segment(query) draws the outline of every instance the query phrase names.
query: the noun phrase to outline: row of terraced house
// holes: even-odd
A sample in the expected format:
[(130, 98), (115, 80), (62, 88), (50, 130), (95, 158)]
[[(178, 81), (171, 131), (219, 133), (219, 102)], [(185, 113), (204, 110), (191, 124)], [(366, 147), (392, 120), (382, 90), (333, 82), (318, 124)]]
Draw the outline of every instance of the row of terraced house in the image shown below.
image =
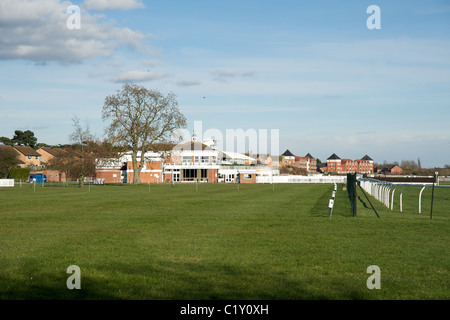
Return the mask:
[(0, 145), (0, 153), (6, 154), (10, 154), (16, 157), (16, 167), (21, 168), (27, 168), (31, 170), (30, 173), (44, 173), (47, 177), (47, 182), (66, 182), (67, 178), (65, 173), (59, 170), (49, 170), (47, 167), (51, 160), (59, 156), (67, 155), (67, 153), (74, 154), (75, 151), (68, 149), (63, 149), (46, 147), (42, 147), (36, 150), (28, 146), (14, 146)]

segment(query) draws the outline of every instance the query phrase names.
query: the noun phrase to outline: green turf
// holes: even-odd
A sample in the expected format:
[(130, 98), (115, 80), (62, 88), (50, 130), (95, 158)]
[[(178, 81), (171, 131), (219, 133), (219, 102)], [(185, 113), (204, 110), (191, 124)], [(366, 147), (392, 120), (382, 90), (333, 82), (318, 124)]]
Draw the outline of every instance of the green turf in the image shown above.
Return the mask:
[[(374, 199), (370, 198), (381, 218), (377, 218), (363, 194), (359, 192), (357, 218), (350, 216), (350, 204), (343, 186), (339, 184), (333, 216), (329, 218), (327, 205), (334, 185), (324, 184), (239, 185), (211, 185), (193, 185), (144, 185), (73, 187), (46, 187), (26, 185), (0, 189), (0, 299), (297, 299), (450, 299), (449, 229), (450, 225), (450, 189), (436, 189), (433, 217), (430, 221), (431, 189), (423, 193), (422, 215), (417, 213), (419, 188), (409, 187), (404, 192), (403, 212), (398, 211), (398, 194), (396, 194), (393, 212)], [(369, 290), (366, 285), (367, 277), (366, 268), (377, 264), (381, 270), (381, 290)], [(75, 264), (81, 268), (81, 290), (68, 290), (66, 268)]]

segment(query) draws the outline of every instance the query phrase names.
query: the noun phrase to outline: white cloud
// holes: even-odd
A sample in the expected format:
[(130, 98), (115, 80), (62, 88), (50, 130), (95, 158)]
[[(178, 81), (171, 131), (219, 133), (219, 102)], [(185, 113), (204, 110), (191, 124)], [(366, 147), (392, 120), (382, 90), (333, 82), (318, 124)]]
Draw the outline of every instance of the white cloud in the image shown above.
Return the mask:
[(155, 67), (163, 65), (163, 62), (159, 60), (151, 59), (145, 59), (147, 60), (142, 60), (139, 64), (140, 67), (146, 68)]
[(89, 10), (97, 10), (101, 11), (110, 10), (126, 10), (143, 8), (145, 7), (141, 0), (85, 0), (84, 3), (85, 7)]
[(220, 69), (222, 70), (217, 70), (213, 73), (220, 77), (233, 77), (238, 75), (238, 74), (235, 70), (231, 69)]
[(147, 72), (135, 70), (133, 71), (129, 71), (122, 74), (116, 77), (111, 80), (112, 82), (123, 83), (128, 83), (143, 82), (156, 80), (168, 77), (171, 75), (167, 74), (159, 74), (151, 72)]
[(214, 80), (220, 82), (227, 82), (227, 79), (235, 78), (239, 76), (246, 77), (252, 77), (255, 75), (255, 71), (246, 71), (241, 73), (235, 70), (230, 68), (225, 68), (227, 69), (223, 69), (215, 70), (213, 73), (215, 76)]
[(181, 80), (183, 81), (178, 81), (177, 84), (179, 86), (196, 86), (201, 84), (201, 82), (196, 80)]
[(129, 29), (116, 27), (110, 22), (99, 22), (104, 16), (92, 15), (87, 12), (81, 11), (81, 29), (70, 30), (65, 23), (72, 14), (67, 14), (67, 8), (72, 4), (68, 1), (48, 0), (1, 0), (0, 5), (0, 35), (0, 59), (21, 59), (41, 62), (46, 61), (57, 61), (65, 64), (77, 62), (92, 58), (112, 56), (118, 48), (123, 47), (143, 51), (147, 49), (142, 43), (148, 36)]

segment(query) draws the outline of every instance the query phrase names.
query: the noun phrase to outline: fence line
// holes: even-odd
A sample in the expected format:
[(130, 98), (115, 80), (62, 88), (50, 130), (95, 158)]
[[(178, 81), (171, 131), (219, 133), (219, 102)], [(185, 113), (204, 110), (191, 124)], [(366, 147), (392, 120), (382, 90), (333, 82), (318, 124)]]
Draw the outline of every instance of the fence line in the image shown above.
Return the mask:
[(256, 176), (256, 182), (259, 183), (316, 183), (323, 183), (321, 184), (330, 183), (346, 183), (346, 176), (271, 176), (273, 177), (267, 176)]
[[(386, 206), (388, 208), (392, 211), (393, 210), (394, 194), (396, 189), (400, 186), (399, 207), (400, 212), (404, 211), (403, 210), (403, 192), (406, 187), (409, 186), (421, 187), (422, 188), (419, 193), (418, 201), (419, 205), (418, 211), (419, 215), (421, 212), (422, 198), (422, 194), (425, 188), (429, 187), (433, 187), (433, 184), (427, 183), (420, 184), (410, 183), (401, 183), (397, 182), (395, 183), (377, 180), (375, 179), (359, 179), (360, 185), (364, 190)], [(434, 185), (435, 188), (450, 188), (450, 185)]]

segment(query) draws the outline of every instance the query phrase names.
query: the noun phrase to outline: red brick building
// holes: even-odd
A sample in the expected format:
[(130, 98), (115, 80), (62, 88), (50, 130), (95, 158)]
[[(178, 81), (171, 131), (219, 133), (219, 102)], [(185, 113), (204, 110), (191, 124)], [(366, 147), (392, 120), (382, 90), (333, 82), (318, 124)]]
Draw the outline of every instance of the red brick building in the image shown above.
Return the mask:
[(360, 159), (356, 160), (346, 159), (342, 159), (338, 156), (336, 154), (332, 154), (327, 160), (327, 167), (326, 172), (331, 173), (341, 174), (354, 173), (363, 173), (370, 174), (374, 172), (373, 164), (373, 160), (367, 155)]
[(403, 174), (403, 170), (399, 165), (395, 164), (388, 164), (381, 168), (376, 168), (374, 172), (378, 174), (384, 174), (399, 175)]
[[(120, 159), (97, 159), (96, 174), (95, 178), (103, 180), (104, 183), (132, 183), (134, 178), (134, 172), (132, 162), (131, 153), (123, 155)], [(163, 160), (159, 153), (147, 152), (144, 157), (145, 164), (140, 173), (140, 183), (158, 183), (163, 182)], [(138, 165), (140, 165), (140, 154), (138, 154)]]
[(315, 158), (309, 153), (304, 157), (296, 156), (288, 149), (282, 155), (284, 158), (284, 165), (287, 166), (296, 168), (300, 168), (305, 170), (308, 172), (316, 172), (317, 168), (317, 162)]

